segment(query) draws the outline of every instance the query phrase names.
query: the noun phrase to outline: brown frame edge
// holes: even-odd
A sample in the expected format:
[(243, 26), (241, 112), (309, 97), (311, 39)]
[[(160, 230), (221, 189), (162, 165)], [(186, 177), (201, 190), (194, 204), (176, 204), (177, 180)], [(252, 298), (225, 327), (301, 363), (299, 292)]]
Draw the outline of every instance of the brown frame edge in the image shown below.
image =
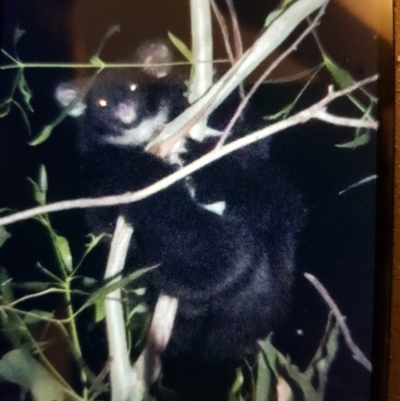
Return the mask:
[[(378, 165), (380, 176), (384, 178), (378, 186), (378, 194), (383, 193), (378, 205), (378, 218), (377, 239), (378, 251), (377, 266), (384, 267), (378, 270), (377, 283), (381, 287), (377, 289), (375, 340), (375, 381), (370, 401), (383, 400), (391, 401), (400, 399), (400, 226), (400, 154), (398, 150), (400, 143), (400, 42), (396, 39), (400, 33), (400, 19), (399, 0), (394, 0), (392, 5), (393, 13), (393, 45), (386, 50), (384, 46), (380, 46), (379, 63), (381, 78), (380, 82), (379, 99), (383, 99), (383, 106), (380, 110), (380, 117), (382, 124), (380, 145), (378, 149)], [(390, 6), (387, 0), (381, 0), (381, 8)], [(381, 17), (381, 24), (387, 22)], [(393, 226), (393, 232), (387, 228)], [(393, 198), (393, 204), (388, 203)]]

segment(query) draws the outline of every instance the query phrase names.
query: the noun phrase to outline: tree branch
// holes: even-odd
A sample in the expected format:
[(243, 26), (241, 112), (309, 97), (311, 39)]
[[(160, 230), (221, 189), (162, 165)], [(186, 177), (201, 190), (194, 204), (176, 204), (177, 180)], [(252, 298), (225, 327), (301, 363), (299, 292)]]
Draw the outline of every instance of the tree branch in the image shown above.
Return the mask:
[[(312, 119), (319, 119), (318, 115), (330, 102), (355, 90), (360, 87), (377, 80), (378, 74), (356, 83), (345, 89), (336, 92), (330, 87), (327, 95), (317, 103), (303, 110), (284, 120), (273, 124), (228, 144), (217, 150), (212, 151), (172, 174), (145, 188), (135, 192), (130, 192), (120, 195), (116, 195), (99, 198), (87, 198), (63, 201), (30, 209), (7, 216), (0, 219), (0, 225), (7, 225), (33, 217), (41, 214), (70, 209), (107, 206), (111, 206), (136, 202), (153, 195), (159, 191), (164, 189), (214, 161), (243, 147), (288, 128), (298, 124), (303, 124)], [(358, 120), (358, 127), (366, 127), (377, 130), (379, 124), (372, 119), (364, 120)], [(356, 126), (355, 121), (354, 119), (353, 126)]]
[(326, 289), (316, 277), (308, 273), (303, 274), (309, 281), (317, 290), (325, 301), (338, 322), (339, 327), (344, 337), (346, 343), (349, 348), (353, 354), (353, 358), (366, 368), (370, 373), (372, 370), (372, 366), (370, 361), (366, 357), (357, 345), (353, 340), (351, 336), (350, 331), (345, 322), (345, 318), (334, 301), (331, 297)]

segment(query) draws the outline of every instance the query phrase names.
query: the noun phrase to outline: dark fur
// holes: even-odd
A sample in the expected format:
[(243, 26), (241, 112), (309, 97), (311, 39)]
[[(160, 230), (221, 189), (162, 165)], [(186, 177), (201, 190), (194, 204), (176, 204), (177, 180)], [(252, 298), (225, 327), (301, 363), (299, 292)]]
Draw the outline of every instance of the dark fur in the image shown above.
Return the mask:
[[(165, 366), (178, 365), (187, 359), (200, 364), (234, 364), (244, 357), (255, 355), (257, 340), (265, 338), (282, 315), (289, 298), (292, 284), (296, 236), (303, 214), (299, 198), (280, 171), (268, 165), (267, 157), (253, 164), (251, 152), (244, 149), (241, 154), (218, 161), (198, 176), (198, 189), (214, 197), (223, 196), (227, 203), (226, 213), (222, 216), (208, 211), (197, 204), (189, 194), (183, 180), (141, 201), (111, 209), (113, 213), (93, 209), (89, 220), (97, 224), (102, 220), (101, 228), (107, 231), (118, 214), (122, 213), (134, 227), (136, 241), (147, 266), (160, 264), (149, 276), (150, 286), (158, 292), (179, 298), (179, 306), (171, 339), (164, 354)], [(118, 137), (126, 128), (137, 127), (144, 119), (153, 118), (168, 106), (168, 121), (178, 113), (185, 102), (180, 88), (160, 80), (150, 80), (131, 93), (126, 90), (127, 78), (116, 78), (111, 74), (97, 80), (84, 99), (86, 110), (79, 118), (78, 142), (81, 176), (82, 196), (89, 197), (102, 196), (139, 190), (172, 173), (173, 167), (151, 154), (144, 152), (142, 144), (123, 146), (108, 142), (107, 137)], [(129, 126), (120, 122), (112, 112), (122, 103), (134, 102), (137, 112), (137, 120)], [(98, 109), (98, 98), (106, 98), (110, 107)], [(207, 186), (207, 181), (212, 183), (214, 173), (218, 183)]]

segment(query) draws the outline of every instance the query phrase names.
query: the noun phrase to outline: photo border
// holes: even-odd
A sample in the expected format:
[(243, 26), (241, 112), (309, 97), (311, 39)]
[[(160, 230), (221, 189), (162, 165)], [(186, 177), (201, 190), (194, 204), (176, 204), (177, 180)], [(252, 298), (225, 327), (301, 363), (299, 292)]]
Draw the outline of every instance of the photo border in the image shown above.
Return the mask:
[[(387, 312), (382, 315), (388, 315), (387, 323), (388, 329), (387, 333), (384, 337), (384, 353), (387, 349), (386, 355), (381, 356), (382, 361), (386, 358), (386, 369), (381, 371), (385, 378), (381, 385), (386, 384), (386, 400), (394, 400), (400, 398), (400, 286), (399, 275), (397, 270), (400, 265), (400, 170), (400, 154), (397, 147), (400, 146), (400, 137), (399, 133), (400, 125), (400, 55), (400, 42), (396, 39), (400, 33), (400, 13), (398, 1), (394, 1), (391, 5), (393, 10), (393, 36), (394, 52), (389, 59), (392, 68), (394, 72), (388, 71), (388, 75), (385, 79), (387, 86), (391, 85), (392, 89), (394, 105), (394, 117), (393, 121), (392, 158), (388, 158), (388, 165), (390, 160), (392, 168), (391, 182), (393, 186), (392, 197), (393, 195), (393, 206), (392, 225), (393, 229), (392, 236), (388, 238), (390, 246), (389, 253), (391, 260), (391, 269), (388, 273), (388, 277), (383, 281), (384, 286), (387, 282), (386, 291), (390, 294), (390, 298), (387, 304)], [(380, 54), (380, 60), (382, 66), (384, 62), (384, 54)], [(386, 187), (390, 187), (389, 177)], [(391, 153), (388, 144), (387, 154)]]

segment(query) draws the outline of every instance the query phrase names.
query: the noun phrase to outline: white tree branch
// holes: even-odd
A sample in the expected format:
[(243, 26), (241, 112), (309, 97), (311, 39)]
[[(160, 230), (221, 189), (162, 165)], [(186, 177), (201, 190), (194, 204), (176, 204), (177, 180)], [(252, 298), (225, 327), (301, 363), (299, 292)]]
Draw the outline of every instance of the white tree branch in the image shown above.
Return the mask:
[(299, 0), (289, 7), (280, 17), (273, 21), (266, 31), (258, 38), (251, 48), (247, 50), (225, 75), (220, 80), (214, 84), (206, 94), (174, 120), (166, 126), (159, 136), (147, 146), (151, 148), (167, 138), (172, 144), (165, 148), (165, 154), (160, 154), (161, 157), (166, 157), (176, 141), (187, 134), (192, 127), (201, 119), (207, 117), (225, 100), (227, 96), (247, 78), (260, 64), (269, 55), (289, 36), (297, 26), (313, 12), (319, 8), (327, 4), (328, 0)]
[[(136, 393), (141, 386), (144, 392), (144, 383), (134, 382), (127, 344), (123, 307), (121, 301), (121, 290), (118, 289), (108, 294), (105, 300), (106, 322), (110, 362), (111, 401), (138, 401), (142, 398), (136, 398)], [(133, 230), (132, 226), (126, 223), (123, 217), (119, 216), (114, 233), (104, 278), (116, 277), (113, 283), (120, 279), (119, 275), (123, 270)]]
[(359, 362), (362, 365), (370, 372), (372, 371), (372, 364), (366, 357), (357, 345), (352, 339), (350, 331), (345, 322), (345, 318), (332, 298), (326, 289), (318, 279), (314, 276), (308, 273), (303, 274), (309, 281), (317, 290), (327, 304), (330, 310), (336, 318), (338, 325), (344, 337), (346, 343), (353, 355), (353, 358)]
[[(145, 198), (153, 195), (159, 191), (164, 189), (214, 161), (243, 147), (288, 128), (298, 124), (303, 124), (312, 119), (318, 119), (318, 115), (330, 102), (355, 90), (360, 87), (377, 80), (378, 74), (356, 83), (345, 89), (335, 92), (330, 88), (328, 94), (318, 102), (286, 119), (273, 124), (228, 144), (217, 150), (212, 151), (172, 174), (149, 186), (139, 191), (99, 198), (91, 198), (63, 201), (30, 209), (7, 216), (0, 219), (0, 225), (6, 225), (27, 219), (41, 214), (70, 209), (107, 206), (136, 202)], [(360, 119), (357, 125), (352, 121), (353, 126), (369, 128), (376, 130), (379, 124), (375, 120), (369, 119), (368, 120)]]

